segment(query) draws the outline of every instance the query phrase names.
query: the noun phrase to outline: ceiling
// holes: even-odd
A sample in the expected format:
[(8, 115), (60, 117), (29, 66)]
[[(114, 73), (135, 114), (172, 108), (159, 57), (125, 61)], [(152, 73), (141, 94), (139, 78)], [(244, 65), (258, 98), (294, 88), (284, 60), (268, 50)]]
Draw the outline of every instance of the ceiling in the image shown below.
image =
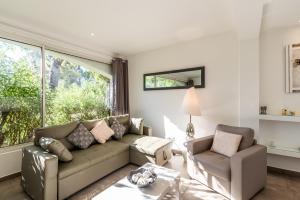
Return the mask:
[[(111, 53), (123, 55), (131, 55), (181, 42), (229, 31), (238, 30), (237, 26), (244, 30), (249, 29), (253, 29), (250, 25), (252, 20), (253, 27), (260, 29), (261, 18), (255, 21), (251, 15), (258, 16), (258, 14), (254, 11), (263, 8), (253, 6), (253, 11), (247, 8), (260, 2), (264, 2), (267, 0), (149, 0), (63, 0), (53, 0), (49, 1), (33, 0), (19, 1), (21, 0), (0, 0), (0, 22), (24, 29), (45, 36), (75, 44), (81, 46), (87, 46), (92, 49), (100, 49)], [(275, 27), (297, 24), (300, 17), (300, 12), (296, 13), (299, 6), (300, 0), (268, 0), (269, 4), (265, 6), (263, 17), (263, 29), (269, 29)], [(241, 5), (245, 10), (252, 11), (245, 14), (240, 9)], [(247, 18), (246, 22), (239, 19)], [(95, 36), (90, 36), (92, 32)]]

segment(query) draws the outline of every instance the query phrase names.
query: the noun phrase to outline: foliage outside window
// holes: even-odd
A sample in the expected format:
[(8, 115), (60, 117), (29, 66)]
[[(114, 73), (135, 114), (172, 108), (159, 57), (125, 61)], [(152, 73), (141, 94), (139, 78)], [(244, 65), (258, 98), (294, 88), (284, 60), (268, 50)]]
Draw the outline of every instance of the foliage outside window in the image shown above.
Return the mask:
[[(101, 71), (97, 68), (98, 63), (75, 57), (47, 51), (46, 56), (45, 75), (45, 91), (42, 91), (42, 57), (41, 48), (1, 39), (0, 42), (0, 147), (15, 145), (31, 141), (34, 129), (42, 126), (42, 116), (45, 115), (45, 122), (46, 126), (60, 124), (76, 120), (85, 120), (99, 118), (109, 115), (109, 103), (108, 105), (110, 79), (103, 75)], [(44, 110), (42, 108), (42, 93), (45, 93), (45, 102), (46, 106)]]
[(162, 76), (156, 75), (152, 75), (154, 76), (147, 76), (146, 79), (146, 87), (149, 88), (171, 87), (184, 86), (187, 84), (183, 81), (178, 80), (164, 77)]
[[(105, 116), (109, 115), (108, 103), (109, 95), (109, 88), (110, 80), (97, 71), (96, 69), (81, 61), (81, 59), (75, 57), (49, 51), (47, 51), (46, 54), (46, 118), (46, 125), (55, 125), (77, 120), (85, 120), (101, 118)], [(96, 65), (98, 64), (92, 61), (92, 64)], [(81, 64), (85, 64), (87, 66), (82, 66)]]

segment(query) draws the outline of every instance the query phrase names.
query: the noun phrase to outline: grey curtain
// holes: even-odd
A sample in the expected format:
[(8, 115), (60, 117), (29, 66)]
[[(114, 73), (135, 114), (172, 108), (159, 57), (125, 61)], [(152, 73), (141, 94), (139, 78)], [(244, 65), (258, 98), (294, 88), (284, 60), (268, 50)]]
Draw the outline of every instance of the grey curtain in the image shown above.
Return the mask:
[(118, 115), (125, 114), (129, 113), (129, 99), (128, 78), (128, 61), (120, 58), (114, 58), (112, 62), (113, 85), (112, 98), (112, 114), (114, 115)]

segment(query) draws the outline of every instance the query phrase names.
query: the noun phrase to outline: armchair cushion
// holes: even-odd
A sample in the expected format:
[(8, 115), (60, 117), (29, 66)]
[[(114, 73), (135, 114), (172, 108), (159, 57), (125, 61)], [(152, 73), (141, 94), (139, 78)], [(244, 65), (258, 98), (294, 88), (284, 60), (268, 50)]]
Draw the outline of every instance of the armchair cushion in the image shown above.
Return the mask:
[(233, 134), (217, 130), (215, 135), (214, 138), (213, 144), (211, 148), (211, 151), (222, 154), (226, 156), (230, 157), (236, 153), (240, 144), (242, 137), (241, 135)]
[(201, 170), (206, 171), (212, 175), (216, 176), (223, 179), (230, 181), (231, 172), (230, 165), (230, 158), (227, 157), (223, 155), (210, 151), (205, 151), (194, 156), (194, 158), (197, 163), (197, 165)]
[(254, 130), (250, 128), (240, 127), (231, 126), (220, 124), (219, 124), (216, 129), (217, 130), (226, 132), (234, 134), (242, 135), (242, 139), (240, 144), (238, 150), (239, 151), (246, 149), (253, 145), (254, 141)]

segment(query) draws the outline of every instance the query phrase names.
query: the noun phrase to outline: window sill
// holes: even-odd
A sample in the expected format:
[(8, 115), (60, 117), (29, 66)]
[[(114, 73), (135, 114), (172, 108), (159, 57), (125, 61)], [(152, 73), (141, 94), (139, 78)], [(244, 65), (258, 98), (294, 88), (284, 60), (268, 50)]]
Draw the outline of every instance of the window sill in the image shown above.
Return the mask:
[(27, 142), (29, 143), (25, 143), (17, 145), (16, 145), (5, 147), (0, 148), (0, 154), (2, 154), (11, 152), (19, 150), (25, 147), (33, 145), (33, 142)]

